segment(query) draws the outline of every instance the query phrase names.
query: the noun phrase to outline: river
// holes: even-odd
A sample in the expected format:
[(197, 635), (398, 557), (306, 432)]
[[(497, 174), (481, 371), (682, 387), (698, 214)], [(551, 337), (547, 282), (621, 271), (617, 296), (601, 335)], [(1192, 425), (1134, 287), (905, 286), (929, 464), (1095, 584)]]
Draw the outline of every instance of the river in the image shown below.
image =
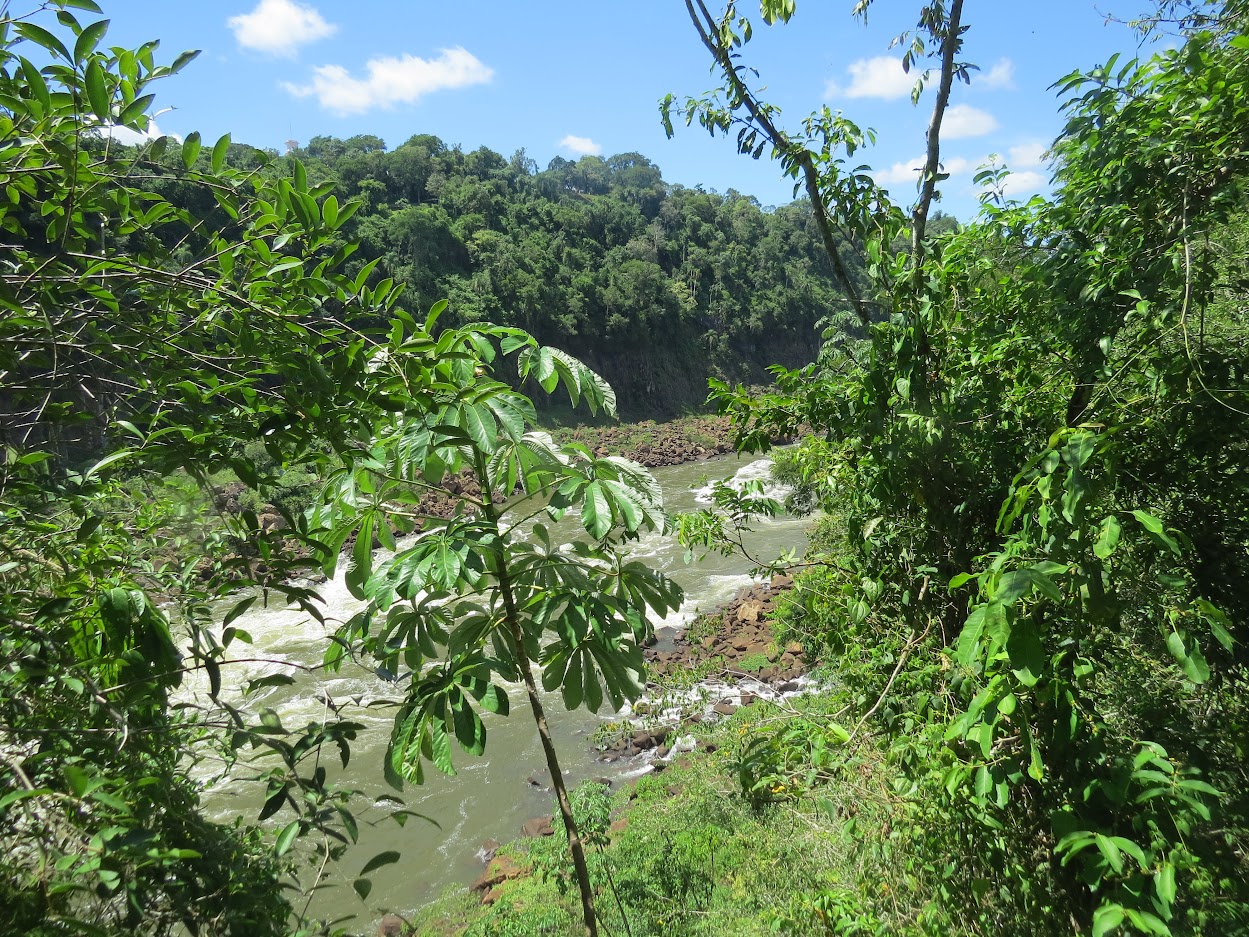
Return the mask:
[[(336, 917), (352, 913), (367, 922), (389, 909), (403, 914), (431, 900), (445, 888), (470, 883), (481, 871), (480, 847), (484, 840), (506, 841), (517, 836), (525, 819), (551, 814), (553, 804), (537, 734), (521, 693), (513, 692), (511, 717), (487, 717), (486, 753), (478, 759), (454, 748), (457, 776), (447, 777), (430, 767), (423, 787), (408, 787), (401, 795), (408, 808), (428, 818), (410, 817), (403, 826), (386, 817), (387, 810), (375, 809), (360, 818), (360, 841), (338, 868), (331, 865), (326, 878), (338, 887), (318, 891), (311, 913)], [(350, 765), (342, 771), (336, 750), (327, 753), (327, 765), (336, 783), (364, 791), (368, 798), (396, 794), (382, 779), (381, 762), (394, 709), (367, 704), (399, 696), (396, 688), (362, 667), (347, 665), (340, 674), (301, 679), (295, 686), (274, 688), (254, 697), (250, 705), (273, 708), (287, 728), (327, 719), (327, 697), (348, 717), (368, 727), (352, 745)], [(252, 634), (255, 656), (268, 662), (231, 665), (226, 674), (225, 693), (260, 675), (290, 671), (288, 663), (316, 666), (326, 648), (326, 629), (296, 608), (253, 608), (235, 623)], [(633, 555), (678, 580), (687, 596), (682, 609), (656, 627), (680, 629), (700, 610), (710, 610), (750, 582), (746, 560), (714, 555), (688, 566), (676, 539), (651, 533), (631, 546)], [(705, 462), (653, 469), (669, 512), (696, 510), (708, 504), (709, 480), (732, 476), (737, 480), (767, 479), (771, 461), (725, 455)], [(570, 786), (588, 777), (618, 778), (639, 769), (631, 762), (606, 765), (597, 761), (589, 743), (594, 731), (612, 714), (565, 710), (556, 693), (547, 698), (548, 715)], [(232, 777), (214, 779), (211, 764), (197, 768), (208, 785), (203, 800), (214, 818), (254, 817), (264, 799), (261, 784), (241, 780), (249, 771), (237, 767)], [(756, 556), (771, 557), (805, 546), (804, 520), (786, 516), (760, 522), (748, 543)], [(327, 620), (347, 618), (359, 606), (338, 577), (320, 586)], [(365, 902), (358, 899), (350, 883), (371, 856), (388, 849), (402, 853), (401, 861), (368, 873), (374, 887)]]

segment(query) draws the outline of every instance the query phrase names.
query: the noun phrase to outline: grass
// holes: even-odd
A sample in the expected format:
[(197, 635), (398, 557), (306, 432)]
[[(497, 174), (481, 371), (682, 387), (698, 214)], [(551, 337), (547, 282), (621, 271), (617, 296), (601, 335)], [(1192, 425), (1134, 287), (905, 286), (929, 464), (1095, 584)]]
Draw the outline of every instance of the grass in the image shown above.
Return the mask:
[[(590, 862), (597, 885), (601, 932), (612, 937), (674, 935), (697, 937), (789, 935), (963, 933), (951, 928), (932, 891), (909, 868), (912, 857), (895, 834), (908, 803), (889, 788), (880, 755), (864, 745), (850, 772), (797, 780), (784, 795), (771, 800), (742, 796), (739, 779), (753, 739), (766, 737), (795, 716), (760, 701), (715, 726), (695, 729), (716, 751), (681, 758), (663, 772), (644, 776), (633, 786), (611, 793), (578, 789), (578, 811), (592, 844)], [(451, 891), (415, 917), (413, 933), (424, 937), (538, 935), (577, 937), (583, 933), (562, 835), (511, 843), (503, 849), (535, 872), (497, 887), (493, 906), (483, 906), (463, 891)], [(806, 719), (827, 720), (841, 699), (836, 693), (804, 698), (800, 704)], [(883, 848), (864, 849), (865, 840)], [(608, 833), (610, 822), (625, 820)]]

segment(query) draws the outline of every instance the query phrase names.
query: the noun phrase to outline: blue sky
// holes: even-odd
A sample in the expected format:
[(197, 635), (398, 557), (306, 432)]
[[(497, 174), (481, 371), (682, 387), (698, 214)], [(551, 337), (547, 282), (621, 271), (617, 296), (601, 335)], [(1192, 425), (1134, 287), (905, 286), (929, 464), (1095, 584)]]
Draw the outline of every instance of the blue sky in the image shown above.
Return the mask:
[[(669, 182), (750, 193), (766, 205), (790, 201), (793, 187), (766, 158), (757, 162), (736, 154), (732, 143), (694, 127), (666, 140), (656, 106), (664, 93), (699, 94), (716, 84), (680, 0), (545, 0), (462, 0), (452, 3), (423, 0), (249, 0), (100, 0), (111, 23), (108, 44), (132, 44), (158, 37), (167, 60), (184, 49), (202, 49), (202, 56), (158, 91), (159, 129), (180, 136), (197, 129), (209, 140), (229, 131), (237, 141), (283, 150), (287, 139), (305, 143), (314, 135), (376, 134), (394, 148), (415, 133), (431, 133), (469, 150), (483, 145), (509, 156), (521, 147), (543, 167), (555, 156), (638, 151), (656, 161)], [(1092, 67), (1117, 51), (1136, 53), (1135, 35), (1106, 17), (1130, 18), (1147, 8), (1147, 0), (967, 0), (965, 59), (982, 67), (970, 86), (956, 85), (943, 146), (950, 178), (941, 207), (965, 218), (975, 211), (971, 175), (990, 153), (1000, 154), (1016, 173), (1012, 194), (1022, 197), (1044, 188), (1048, 175), (1040, 156), (1061, 125), (1051, 83), (1074, 69)], [(878, 144), (855, 159), (871, 165), (901, 201), (909, 202), (932, 94), (914, 108), (889, 39), (913, 23), (919, 0), (876, 0), (867, 27), (850, 16), (851, 1), (802, 0), (790, 25), (767, 28), (758, 20), (756, 3), (744, 0), (741, 8), (757, 21), (747, 55), (790, 126), (825, 103), (878, 134)]]

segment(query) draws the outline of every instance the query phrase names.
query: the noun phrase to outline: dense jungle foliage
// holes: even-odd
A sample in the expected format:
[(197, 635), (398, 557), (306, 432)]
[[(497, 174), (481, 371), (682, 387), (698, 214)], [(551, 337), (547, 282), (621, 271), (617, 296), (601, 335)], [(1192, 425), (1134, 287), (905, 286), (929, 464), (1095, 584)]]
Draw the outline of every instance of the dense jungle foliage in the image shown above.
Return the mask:
[[(835, 666), (848, 697), (842, 769), (821, 768), (822, 784), (836, 786), (874, 735), (891, 789), (916, 807), (893, 832), (913, 847), (911, 870), (962, 908), (959, 929), (999, 933), (1243, 933), (1249, 924), (1245, 578), (1249, 570), (1245, 182), (1249, 164), (1249, 10), (1245, 4), (1166, 4), (1142, 29), (1178, 28), (1183, 42), (1144, 61), (1117, 61), (1058, 80), (1066, 126), (1052, 148), (1056, 196), (1015, 205), (1001, 196), (999, 167), (981, 174), (989, 189), (981, 216), (961, 231), (931, 242), (920, 238), (926, 199), (941, 170), (935, 141), (953, 79), (962, 76), (962, 2), (924, 5), (907, 54), (938, 69), (928, 163), (911, 217), (892, 207), (867, 178), (824, 159), (811, 195), (851, 243), (865, 243), (877, 316), (863, 342), (827, 345), (816, 363), (796, 371), (775, 369), (779, 392), (759, 397), (719, 384), (714, 395), (738, 418), (745, 446), (807, 422), (817, 432), (783, 462), (802, 497), (828, 515), (784, 630)], [(859, 128), (826, 111), (807, 123), (808, 137), (786, 135), (742, 77), (748, 22), (731, 7), (721, 19), (695, 1), (690, 14), (725, 78), (724, 95), (685, 103), (685, 119), (721, 128), (743, 123), (739, 147), (766, 140), (789, 173), (801, 177), (818, 155), (859, 141)], [(746, 743), (747, 794), (802, 762), (809, 741), (780, 730)], [(764, 18), (777, 23), (794, 15), (793, 4), (763, 3)], [(924, 928), (923, 918), (894, 910), (892, 929)], [(886, 248), (909, 225), (911, 250), (888, 256)], [(689, 530), (704, 538), (716, 521)]]
[[(361, 724), (324, 690), (322, 718), (290, 728), (252, 696), (313, 668), (272, 660), (280, 669), (240, 686), (230, 664), (257, 656), (237, 618), (257, 601), (289, 603), (327, 633), (324, 669), (386, 666), (396, 695), (380, 702), (396, 714), (384, 775), (395, 789), (421, 782), (426, 762), (451, 775), (451, 740), (475, 755), (485, 751), (484, 711), (508, 714), (507, 684), (523, 684), (563, 810), (569, 854), (582, 873), (586, 864), (531, 664), (541, 664), (542, 687), (591, 710), (637, 696), (650, 617), (680, 605), (680, 588), (620, 553), (620, 541), (664, 524), (658, 489), (643, 467), (531, 432), (537, 414), (529, 398), (491, 376), (495, 370), (615, 416), (615, 394), (593, 370), (517, 328), (472, 321), (456, 329), (441, 322), (445, 299), (417, 319), (400, 306), (393, 278), (372, 277), (377, 261), (344, 269), (355, 248), (342, 229), (361, 203), (340, 199), (292, 159), (273, 169), (230, 166), (231, 140), (157, 139), (137, 150), (113, 147), (108, 127), (149, 128), (150, 84), (183, 68), (194, 54), (157, 65), (154, 42), (135, 50), (102, 46), (109, 25), (93, 0), (64, 0), (22, 16), (0, 5), (0, 171), (8, 197), (0, 207), (0, 378), (4, 416), (0, 495), (0, 931), (35, 935), (344, 933), (344, 920), (313, 920), (309, 902), (366, 822), (408, 821), (402, 798), (362, 798), (329, 775), (330, 757), (347, 766)], [(276, 502), (280, 525), (244, 510), (227, 514), (205, 535), (203, 517), (183, 508), (215, 501), (171, 497), (174, 481), (212, 495), (214, 474), (226, 471), (258, 502)], [(263, 783), (267, 797), (256, 818), (214, 821), (201, 808), (203, 785), (239, 775)], [(495, 502), (509, 497), (555, 519), (573, 510), (585, 531), (571, 550), (503, 517)], [(341, 565), (361, 614), (329, 625), (307, 577)], [(289, 474), (321, 481), (314, 511), (294, 512), (275, 496)], [(383, 850), (350, 883), (362, 901), (371, 891), (369, 872), (400, 859)], [(586, 929), (594, 930), (593, 894), (581, 875)], [(451, 510), (428, 510), (420, 496), (433, 490)], [(450, 494), (439, 485), (446, 476), (473, 479)], [(394, 552), (375, 561), (374, 540)], [(398, 550), (395, 534), (418, 534)]]
[[(766, 210), (753, 198), (731, 190), (725, 195), (663, 182), (659, 167), (638, 153), (553, 160), (542, 172), (520, 149), (509, 159), (484, 147), (467, 153), (431, 135), (417, 135), (391, 150), (376, 136), (318, 137), (290, 151), (315, 183), (332, 182), (338, 197), (358, 199), (361, 207), (340, 229), (341, 240), (360, 245), (347, 269), (376, 260), (386, 275), (405, 288), (405, 302), (418, 310), (448, 299), (447, 324), (485, 321), (518, 327), (585, 360), (612, 383), (625, 416), (662, 419), (703, 404), (708, 377), (752, 383), (766, 380), (766, 366), (779, 362), (795, 367), (814, 358), (823, 325), (832, 324), (846, 304), (814, 232), (809, 207), (803, 202)], [(165, 192), (172, 202), (206, 213), (216, 209), (208, 192), (173, 185)], [(267, 155), (238, 144), (227, 153), (227, 162), (245, 169)], [(277, 159), (269, 171), (284, 171), (285, 160)]]

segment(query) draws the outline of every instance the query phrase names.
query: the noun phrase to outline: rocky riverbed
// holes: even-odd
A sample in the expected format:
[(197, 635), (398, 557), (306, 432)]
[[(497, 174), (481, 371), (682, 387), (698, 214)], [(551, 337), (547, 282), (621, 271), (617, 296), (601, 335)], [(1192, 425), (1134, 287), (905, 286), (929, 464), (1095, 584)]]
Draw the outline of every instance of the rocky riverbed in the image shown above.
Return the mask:
[(557, 429), (552, 434), (559, 442), (577, 442), (587, 446), (598, 455), (622, 455), (650, 468), (676, 465), (702, 460), (734, 451), (732, 427), (727, 416), (694, 416), (663, 423), (651, 421), (598, 427), (584, 426)]

